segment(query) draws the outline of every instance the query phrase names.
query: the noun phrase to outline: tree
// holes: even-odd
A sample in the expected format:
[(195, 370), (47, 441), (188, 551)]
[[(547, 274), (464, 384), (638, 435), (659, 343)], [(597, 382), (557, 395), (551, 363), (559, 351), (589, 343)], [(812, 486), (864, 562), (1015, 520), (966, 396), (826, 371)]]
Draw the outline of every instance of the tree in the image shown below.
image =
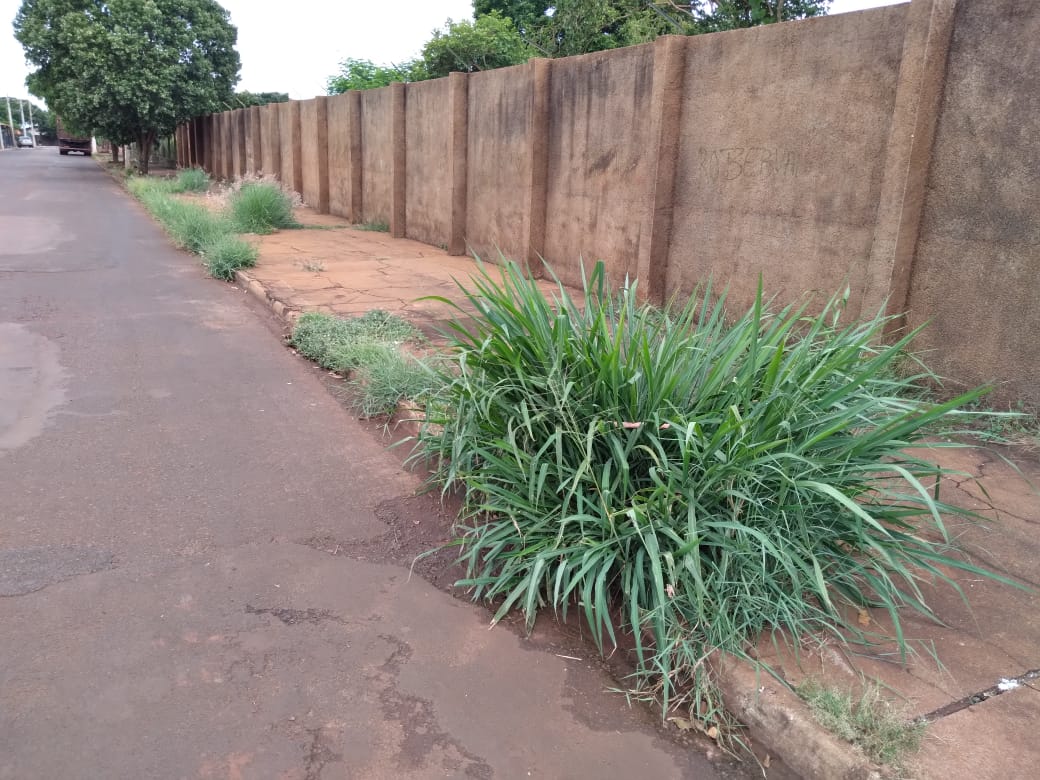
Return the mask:
[(688, 2), (667, 0), (474, 0), (474, 9), (478, 19), (483, 15), (496, 12), (513, 20), (526, 41), (545, 55), (553, 57), (567, 56), (651, 41), (661, 34), (689, 35), (733, 29), (821, 15), (826, 13), (832, 0), (692, 0)]
[(247, 91), (235, 92), (228, 104), (227, 107), (232, 109), (266, 105), (270, 103), (274, 103), (289, 102), (289, 93), (269, 92), (254, 93)]
[(31, 92), (46, 99), (49, 106), (68, 123), (89, 128), (118, 144), (138, 143), (140, 172), (147, 172), (151, 149), (157, 137), (170, 134), (181, 121), (219, 109), (230, 101), (241, 63), (234, 48), (238, 34), (227, 13), (215, 0), (24, 0), (14, 21), (15, 35), (24, 47), (27, 59), (36, 69), (27, 80)]
[(443, 30), (434, 31), (433, 36), (424, 46), (421, 56), (427, 79), (446, 76), (451, 72), (476, 72), (519, 64), (527, 61), (533, 53), (523, 39), (512, 21), (495, 10), (477, 17), (473, 22), (448, 20)]
[(340, 72), (327, 79), (326, 88), (329, 95), (341, 94), (350, 90), (361, 90), (383, 87), (396, 82), (406, 82), (420, 80), (423, 76), (419, 69), (418, 63), (411, 61), (398, 65), (381, 66), (364, 59), (347, 58), (339, 64)]

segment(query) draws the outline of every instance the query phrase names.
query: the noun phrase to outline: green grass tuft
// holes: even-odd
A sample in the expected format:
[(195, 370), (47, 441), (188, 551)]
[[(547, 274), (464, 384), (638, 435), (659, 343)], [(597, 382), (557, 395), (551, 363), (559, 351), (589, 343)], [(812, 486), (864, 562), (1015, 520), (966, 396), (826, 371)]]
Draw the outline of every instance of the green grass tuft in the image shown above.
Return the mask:
[(633, 637), (638, 687), (664, 707), (700, 699), (709, 713), (719, 713), (705, 660), (717, 649), (743, 657), (763, 633), (781, 629), (794, 643), (819, 632), (847, 642), (873, 639), (846, 616), (845, 605), (887, 609), (903, 652), (909, 652), (899, 617), (906, 608), (933, 617), (920, 586), (935, 580), (957, 587), (949, 572), (958, 569), (1016, 584), (970, 565), (955, 551), (944, 517), (975, 519), (971, 513), (943, 502), (933, 483), (944, 472), (925, 456), (926, 449), (960, 445), (927, 437), (935, 423), (985, 392), (980, 389), (941, 404), (920, 398), (919, 377), (892, 370), (917, 332), (885, 347), (881, 338), (887, 319), (881, 314), (862, 322), (842, 323), (843, 298), (832, 299), (817, 316), (800, 306), (773, 310), (760, 294), (751, 309), (730, 320), (724, 295), (704, 286), (684, 303), (661, 311), (640, 303), (635, 287), (608, 290), (601, 263), (585, 281), (582, 300), (574, 300), (561, 284), (549, 303), (535, 281), (508, 262), (475, 278), (452, 329), (454, 365), (441, 376), (446, 388), (420, 437), (420, 453), (438, 466), (434, 479), (445, 492), (459, 486), (465, 502), (457, 527), (467, 577), (458, 584), (496, 605), (495, 620), (518, 608), (531, 626), (540, 609), (581, 610), (602, 653), (622, 630)]
[(176, 193), (203, 193), (209, 190), (210, 182), (210, 178), (202, 168), (190, 168), (181, 171), (174, 181), (171, 188), (171, 192)]
[(235, 269), (255, 267), (258, 252), (256, 248), (240, 238), (230, 235), (224, 235), (204, 246), (201, 253), (208, 270), (213, 277), (227, 281), (233, 280)]
[(393, 414), (399, 402), (406, 400), (422, 403), (442, 386), (439, 375), (424, 362), (400, 351), (394, 345), (373, 343), (355, 351), (356, 370), (350, 384), (356, 392), (355, 403), (362, 417), (370, 417)]
[(293, 215), (291, 199), (278, 186), (268, 183), (250, 183), (243, 186), (232, 195), (230, 202), (230, 215), (236, 231), (245, 233), (268, 234), (277, 229), (300, 227)]
[(818, 682), (810, 680), (797, 687), (796, 692), (808, 705), (815, 719), (825, 728), (842, 739), (860, 747), (869, 759), (877, 763), (900, 766), (904, 759), (919, 749), (926, 729), (926, 724), (909, 719), (881, 697), (879, 686), (869, 686), (858, 700), (849, 692), (822, 686)]
[(395, 344), (421, 340), (421, 334), (415, 327), (401, 318), (381, 310), (372, 310), (359, 317), (346, 319), (319, 313), (305, 313), (297, 320), (290, 342), (301, 354), (313, 360), (323, 367), (340, 372), (346, 372), (356, 369), (363, 361), (364, 351), (373, 344)]
[(360, 223), (351, 226), (356, 229), (364, 231), (381, 232), (389, 232), (389, 224), (385, 222), (375, 221), (370, 222)]

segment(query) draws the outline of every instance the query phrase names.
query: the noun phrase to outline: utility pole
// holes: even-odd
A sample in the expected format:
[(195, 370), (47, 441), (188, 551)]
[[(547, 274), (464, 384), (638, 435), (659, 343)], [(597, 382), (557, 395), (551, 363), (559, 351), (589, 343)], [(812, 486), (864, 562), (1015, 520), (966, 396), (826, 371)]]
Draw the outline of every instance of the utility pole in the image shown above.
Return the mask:
[(25, 122), (24, 103), (20, 98), (18, 101), (19, 105), (20, 115), (20, 126), (23, 136), (25, 132)]
[(32, 143), (32, 149), (37, 147), (35, 135), (36, 137), (35, 126), (34, 121), (32, 113), (32, 105), (31, 101), (27, 101), (28, 103), (29, 116), (30, 130), (30, 136)]
[(10, 102), (10, 97), (6, 96), (7, 113), (8, 117), (8, 124), (11, 132), (12, 142), (15, 146), (17, 142), (14, 139), (13, 129), (14, 129), (13, 123), (13, 119), (11, 111)]

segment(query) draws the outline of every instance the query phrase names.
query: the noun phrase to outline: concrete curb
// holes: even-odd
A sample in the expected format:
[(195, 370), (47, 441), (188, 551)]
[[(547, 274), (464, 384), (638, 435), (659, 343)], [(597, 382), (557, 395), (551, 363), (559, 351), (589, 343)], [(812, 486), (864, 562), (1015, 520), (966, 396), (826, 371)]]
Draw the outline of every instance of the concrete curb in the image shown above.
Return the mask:
[(885, 775), (854, 746), (825, 731), (812, 717), (803, 701), (765, 670), (756, 668), (751, 664), (729, 656), (714, 663), (725, 705), (728, 711), (747, 727), (753, 742), (781, 760), (790, 769), (808, 780), (881, 780)]
[(299, 316), (300, 312), (290, 307), (270, 294), (260, 282), (241, 270), (236, 270), (234, 274), (236, 283), (249, 292), (261, 302), (266, 305), (281, 319), (290, 326)]
[[(885, 775), (856, 748), (832, 735), (815, 722), (803, 701), (766, 672), (734, 657), (726, 657), (713, 663), (727, 710), (746, 726), (753, 742), (781, 761), (790, 769), (808, 780), (881, 780)], [(235, 282), (272, 310), (287, 325), (291, 326), (301, 313), (276, 298), (257, 280), (242, 270), (235, 270)], [(417, 436), (421, 425), (421, 411), (402, 401), (386, 425), (397, 441)]]

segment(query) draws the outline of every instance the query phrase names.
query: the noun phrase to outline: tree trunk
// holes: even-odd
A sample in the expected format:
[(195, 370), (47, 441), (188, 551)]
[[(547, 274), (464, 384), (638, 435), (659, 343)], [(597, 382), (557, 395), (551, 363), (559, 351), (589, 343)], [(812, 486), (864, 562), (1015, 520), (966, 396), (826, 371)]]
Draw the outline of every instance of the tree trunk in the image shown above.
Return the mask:
[(138, 171), (143, 175), (147, 175), (149, 171), (149, 164), (152, 147), (154, 143), (156, 135), (156, 130), (150, 130), (140, 134), (138, 144)]
[(116, 165), (119, 161), (119, 146), (112, 142), (111, 147), (111, 153), (112, 157), (111, 162)]

